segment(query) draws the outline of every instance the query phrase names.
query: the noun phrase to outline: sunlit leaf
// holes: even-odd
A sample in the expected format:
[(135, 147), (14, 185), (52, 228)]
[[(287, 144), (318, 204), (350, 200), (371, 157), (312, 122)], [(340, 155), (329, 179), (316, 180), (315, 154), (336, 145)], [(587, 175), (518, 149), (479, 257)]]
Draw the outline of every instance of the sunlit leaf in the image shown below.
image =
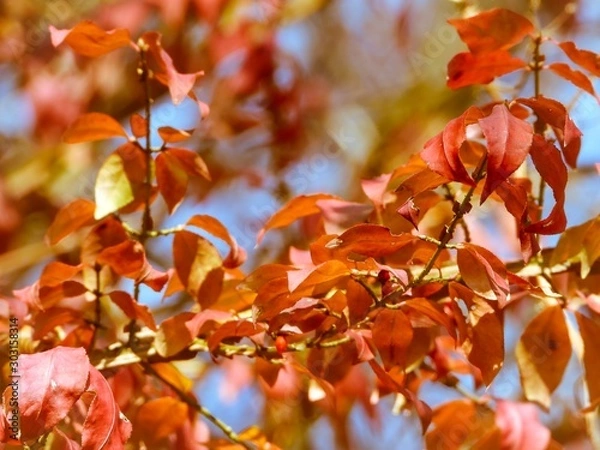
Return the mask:
[(233, 268), (243, 264), (246, 258), (246, 253), (243, 248), (239, 247), (235, 238), (233, 237), (222, 223), (214, 217), (206, 215), (196, 215), (188, 220), (187, 225), (198, 227), (204, 230), (227, 243), (230, 247), (230, 251), (223, 263), (225, 267)]
[(472, 53), (487, 53), (499, 50), (506, 50), (521, 42), (526, 36), (532, 34), (534, 27), (530, 21), (521, 15), (510, 10), (501, 8), (494, 8), (467, 18), (453, 19), (447, 21), (456, 28), (462, 41), (466, 43)]
[(97, 57), (113, 51), (117, 49), (131, 44), (130, 36), (128, 30), (124, 29), (118, 29), (106, 31), (90, 21), (82, 21), (69, 30), (60, 30), (51, 25), (49, 27), (52, 44), (56, 47), (63, 42), (71, 47), (75, 52), (88, 57)]
[(597, 77), (600, 76), (600, 58), (598, 54), (588, 50), (579, 49), (573, 42), (569, 41), (565, 42), (561, 42), (559, 46), (570, 59), (575, 63), (588, 71), (593, 75)]
[(583, 72), (572, 69), (568, 64), (560, 63), (553, 63), (548, 66), (551, 71), (570, 82), (577, 87), (587, 92), (592, 96), (596, 97), (595, 92), (593, 85), (591, 81)]
[(46, 234), (46, 238), (51, 245), (55, 245), (70, 234), (85, 226), (90, 225), (95, 222), (94, 213), (96, 206), (94, 202), (83, 199), (76, 199), (63, 207), (59, 210), (52, 223), (48, 229)]
[(413, 338), (413, 330), (410, 321), (404, 312), (398, 310), (382, 309), (377, 315), (373, 324), (373, 341), (382, 359), (385, 368), (388, 370), (395, 366), (403, 367), (406, 362), (406, 354), (409, 346)]
[(452, 89), (456, 89), (472, 85), (481, 84), (488, 84), (498, 77), (526, 67), (526, 63), (521, 59), (511, 56), (510, 53), (504, 50), (497, 50), (496, 52), (476, 54), (466, 52), (455, 55), (448, 64), (448, 69), (447, 86)]
[(92, 112), (80, 116), (69, 128), (63, 135), (64, 142), (72, 144), (75, 143), (108, 139), (116, 137), (123, 137), (127, 138), (127, 133), (119, 123), (112, 117), (102, 113)]
[(516, 357), (521, 377), (521, 382), (525, 396), (530, 401), (536, 402), (547, 410), (550, 406), (550, 396), (561, 382), (572, 353), (572, 348), (563, 311), (560, 306), (552, 306), (545, 309), (528, 324), (516, 348)]
[(587, 388), (590, 404), (593, 407), (600, 403), (600, 355), (598, 349), (598, 344), (600, 341), (600, 326), (597, 322), (590, 319), (576, 311), (575, 314), (583, 343), (583, 364), (585, 375), (585, 381)]
[(498, 399), (496, 403), (496, 416), (495, 421), (497, 426), (502, 432), (502, 448), (518, 449), (547, 450), (551, 439), (551, 431), (539, 420), (538, 408), (532, 404)]
[(166, 143), (175, 143), (183, 141), (189, 139), (193, 130), (182, 130), (178, 129), (168, 126), (163, 126), (158, 128), (158, 132), (162, 140)]
[(184, 402), (172, 397), (162, 397), (148, 401), (141, 405), (137, 412), (135, 423), (137, 427), (136, 432), (140, 432), (145, 442), (150, 445), (172, 434), (186, 422), (188, 418), (188, 407)]
[(162, 152), (155, 158), (156, 177), (159, 190), (165, 201), (171, 214), (174, 212), (183, 200), (187, 190), (188, 182), (188, 174), (178, 162), (179, 161), (168, 152)]
[(106, 159), (99, 172), (96, 180), (95, 189), (96, 209), (94, 215), (95, 219), (100, 219), (109, 214), (114, 213), (134, 200), (134, 195), (131, 184), (124, 169), (124, 163), (121, 157), (117, 154), (113, 153)]
[(533, 129), (530, 124), (513, 116), (505, 105), (496, 105), (489, 116), (478, 120), (487, 142), (488, 153), (486, 182), (481, 197), (481, 203), (505, 180), (518, 169), (527, 156), (532, 143)]
[(140, 115), (135, 113), (130, 116), (130, 124), (133, 135), (137, 138), (145, 137), (147, 134), (147, 128), (148, 124), (146, 119)]
[(139, 303), (128, 293), (124, 291), (114, 291), (109, 294), (110, 299), (124, 312), (127, 317), (133, 320), (138, 320), (142, 322), (152, 330), (156, 331), (157, 329), (153, 316), (148, 306)]
[(503, 306), (510, 291), (508, 282), (506, 276), (506, 270), (504, 264), (493, 254), (482, 247), (471, 244), (463, 244), (463, 246), (457, 250), (457, 262), (461, 276), (469, 288), (470, 288), (478, 295), (489, 300), (497, 300)]

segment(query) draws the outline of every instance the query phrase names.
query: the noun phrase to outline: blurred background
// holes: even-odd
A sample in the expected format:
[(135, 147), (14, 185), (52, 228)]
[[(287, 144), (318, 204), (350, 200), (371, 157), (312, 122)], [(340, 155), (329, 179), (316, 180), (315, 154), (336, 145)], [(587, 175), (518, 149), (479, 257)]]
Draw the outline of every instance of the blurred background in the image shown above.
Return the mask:
[[(66, 47), (52, 48), (47, 27), (70, 28), (82, 19), (90, 19), (106, 29), (128, 28), (134, 39), (146, 29), (162, 32), (162, 42), (180, 72), (205, 71), (195, 90), (199, 98), (210, 106), (210, 115), (202, 121), (192, 101), (173, 107), (167, 93), (159, 87), (153, 92), (155, 126), (166, 124), (194, 130), (192, 139), (181, 145), (199, 152), (208, 164), (213, 182), (193, 181), (185, 204), (171, 217), (161, 199), (153, 207), (153, 215), (162, 228), (182, 223), (193, 213), (211, 214), (223, 221), (249, 254), (245, 272), (267, 262), (288, 261), (287, 248), (306, 245), (298, 226), (270, 232), (258, 247), (255, 238), (267, 219), (291, 198), (302, 193), (328, 192), (350, 201), (365, 201), (359, 180), (391, 172), (469, 105), (533, 94), (529, 79), (515, 92), (518, 76), (509, 76), (491, 86), (450, 91), (445, 85), (447, 61), (465, 48), (447, 19), (499, 5), (533, 17), (546, 36), (573, 41), (580, 47), (600, 52), (600, 4), (593, 0), (486, 1), (436, 0), (154, 0), (94, 1), (72, 0), (7, 0), (0, 3), (0, 295), (9, 296), (13, 290), (33, 283), (45, 264), (57, 256), (66, 261), (77, 256), (77, 235), (50, 249), (44, 242), (44, 234), (58, 209), (77, 197), (93, 199), (95, 176), (101, 163), (117, 145), (110, 142), (70, 145), (61, 143), (62, 132), (83, 112), (96, 111), (110, 114), (128, 126), (128, 117), (142, 107), (142, 90), (136, 76), (136, 54), (125, 48), (95, 60), (76, 56)], [(599, 178), (594, 164), (600, 162), (600, 109), (596, 98), (578, 92), (551, 74), (542, 73), (542, 93), (565, 102), (584, 136), (579, 173), (571, 174), (567, 205), (569, 225), (576, 225), (600, 213)], [(234, 359), (204, 373), (197, 391), (202, 402), (238, 430), (259, 421), (267, 406), (245, 363)], [(391, 403), (382, 401), (373, 411), (357, 406), (351, 411), (351, 432), (355, 448), (368, 448), (375, 438), (382, 448), (421, 449), (422, 444), (416, 418), (391, 415)], [(512, 237), (512, 220), (502, 211), (487, 206), (468, 216), (478, 240), (504, 258), (518, 258), (518, 245)], [(577, 402), (567, 384), (559, 393), (565, 404), (543, 421), (565, 435), (565, 441), (577, 442), (580, 424), (573, 412)], [(326, 417), (304, 417), (302, 441), (316, 450), (334, 448), (334, 432)], [(492, 387), (494, 394), (517, 399), (519, 392), (517, 368), (508, 364)], [(170, 266), (170, 239), (151, 244), (150, 255), (159, 268)], [(146, 302), (160, 307), (164, 315), (189, 305), (147, 297)], [(453, 394), (432, 390), (423, 397), (432, 404)], [(542, 47), (548, 58), (564, 58), (550, 43)], [(525, 319), (517, 317), (506, 326), (520, 329)], [(518, 334), (513, 333), (506, 344), (511, 349)]]

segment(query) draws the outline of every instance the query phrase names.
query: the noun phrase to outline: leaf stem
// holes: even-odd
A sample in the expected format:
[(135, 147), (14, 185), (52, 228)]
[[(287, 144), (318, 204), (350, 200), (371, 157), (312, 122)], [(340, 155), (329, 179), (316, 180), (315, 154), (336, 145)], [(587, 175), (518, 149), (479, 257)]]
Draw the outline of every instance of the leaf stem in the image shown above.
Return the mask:
[(95, 297), (94, 304), (94, 328), (92, 336), (89, 347), (89, 353), (93, 350), (97, 339), (97, 335), (98, 331), (101, 326), (101, 302), (100, 300), (102, 295), (101, 288), (100, 275), (101, 267), (97, 264), (94, 265), (95, 277), (95, 287), (93, 293)]

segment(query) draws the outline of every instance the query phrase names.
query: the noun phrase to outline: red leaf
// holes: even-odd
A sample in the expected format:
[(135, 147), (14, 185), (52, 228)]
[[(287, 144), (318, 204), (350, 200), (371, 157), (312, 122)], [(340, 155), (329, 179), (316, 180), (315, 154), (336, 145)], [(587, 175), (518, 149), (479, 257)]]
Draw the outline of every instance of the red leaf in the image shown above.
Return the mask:
[(447, 86), (452, 89), (455, 89), (476, 84), (490, 84), (495, 78), (526, 67), (527, 65), (523, 60), (511, 56), (510, 53), (504, 50), (499, 50), (491, 53), (487, 53), (475, 54), (467, 52), (456, 54), (448, 64), (448, 71)]
[(129, 32), (125, 29), (118, 29), (106, 31), (99, 27), (91, 21), (82, 21), (70, 30), (60, 30), (51, 25), (49, 27), (52, 43), (55, 48), (63, 42), (68, 45), (76, 52), (82, 55), (90, 57), (97, 57), (113, 51), (117, 49), (131, 44)]
[(600, 59), (599, 55), (591, 51), (578, 49), (573, 42), (567, 41), (559, 44), (559, 46), (570, 59), (575, 63), (588, 71), (597, 77), (600, 76)]
[(121, 412), (114, 398), (111, 388), (107, 381), (98, 370), (90, 366), (89, 383), (88, 392), (93, 392), (95, 396), (90, 405), (87, 416), (83, 424), (82, 439), (82, 450), (122, 450), (131, 433), (132, 428), (130, 422)]
[(506, 50), (521, 42), (526, 36), (531, 34), (534, 30), (533, 24), (527, 19), (521, 15), (507, 9), (495, 8), (464, 19), (451, 19), (447, 21), (456, 28), (462, 41), (466, 43), (472, 53), (487, 53), (499, 50)]
[(257, 243), (261, 242), (265, 233), (271, 229), (284, 227), (301, 218), (322, 212), (317, 205), (317, 200), (328, 199), (334, 199), (338, 198), (329, 194), (312, 194), (298, 196), (291, 200), (270, 218), (260, 231), (257, 237)]
[(65, 418), (75, 403), (85, 391), (88, 381), (90, 364), (85, 351), (81, 348), (73, 348), (57, 347), (48, 351), (19, 357), (19, 369), (21, 376), (19, 380), (19, 400), (21, 435), (21, 440), (28, 440), (41, 436)]
[(97, 258), (98, 263), (104, 265), (108, 265), (118, 274), (125, 277), (133, 279), (137, 279), (145, 265), (145, 255), (143, 246), (140, 242), (132, 240), (126, 240), (116, 245), (108, 247), (101, 251)]
[(388, 370), (395, 366), (403, 367), (406, 361), (407, 352), (413, 337), (413, 331), (409, 318), (400, 310), (383, 309), (377, 315), (373, 324), (372, 334), (374, 343), (382, 359), (385, 369)]
[(92, 112), (80, 116), (69, 128), (63, 135), (63, 141), (70, 144), (84, 142), (93, 141), (118, 137), (128, 137), (126, 132), (120, 124), (112, 117), (102, 113)]
[(572, 349), (567, 326), (562, 308), (557, 305), (546, 308), (528, 324), (516, 348), (516, 358), (520, 373), (524, 395), (529, 401), (533, 401), (548, 410), (550, 406), (550, 396), (561, 382), (572, 353)]
[(253, 336), (264, 331), (262, 327), (249, 321), (243, 320), (238, 321), (233, 321), (227, 322), (222, 325), (213, 333), (209, 337), (207, 341), (208, 347), (213, 354), (223, 340), (233, 339), (237, 342), (240, 338)]
[(83, 199), (78, 199), (71, 202), (60, 209), (49, 228), (46, 234), (46, 238), (50, 245), (54, 245), (75, 231), (85, 226), (90, 225), (95, 222), (94, 216), (95, 206), (94, 202)]
[(457, 250), (457, 263), (462, 277), (467, 286), (473, 290), (477, 295), (489, 300), (497, 300), (502, 308), (510, 291), (504, 264), (493, 254), (484, 248), (471, 244), (464, 243), (462, 247)]
[(459, 151), (461, 147), (466, 140), (466, 127), (471, 124), (476, 123), (478, 119), (483, 118), (483, 113), (478, 107), (470, 107), (460, 116), (450, 121), (445, 127), (443, 132), (428, 141), (425, 145), (421, 153), (422, 158), (427, 164), (429, 168), (449, 180), (456, 181), (472, 186), (474, 182), (465, 167), (459, 156)]
[(536, 134), (533, 140), (533, 144), (530, 151), (534, 165), (542, 177), (542, 180), (548, 184), (552, 190), (556, 203), (547, 218), (526, 227), (525, 231), (529, 233), (548, 234), (552, 234), (559, 233), (565, 230), (567, 222), (564, 209), (565, 199), (565, 192), (568, 174), (567, 169), (558, 151), (551, 142), (547, 141), (541, 136)]
[(139, 320), (155, 332), (157, 329), (153, 316), (149, 308), (145, 305), (139, 304), (129, 293), (122, 291), (114, 291), (109, 294), (110, 299), (126, 314), (124, 315), (133, 320)]
[(194, 215), (187, 223), (187, 225), (195, 226), (204, 230), (216, 237), (226, 242), (230, 246), (230, 251), (223, 263), (224, 266), (230, 268), (234, 268), (243, 264), (246, 258), (246, 253), (243, 248), (239, 247), (235, 239), (221, 222), (212, 216), (204, 215)]
[(553, 63), (548, 66), (551, 71), (570, 82), (577, 87), (587, 92), (592, 96), (596, 97), (593, 85), (589, 78), (581, 71), (573, 70), (569, 65), (562, 63)]
[(172, 59), (165, 50), (161, 47), (161, 34), (154, 32), (147, 32), (142, 35), (141, 40), (148, 45), (151, 53), (159, 67), (159, 71), (156, 74), (157, 79), (169, 88), (171, 97), (174, 104), (179, 104), (190, 94), (198, 76), (204, 75), (202, 71), (189, 74), (183, 74), (178, 72), (175, 68)]
[(568, 114), (566, 108), (558, 101), (541, 96), (531, 98), (519, 98), (516, 101), (527, 106), (533, 110), (539, 118), (552, 127), (556, 133), (567, 163), (571, 167), (575, 168), (577, 159), (581, 145), (581, 139), (582, 133), (576, 126)]
[(482, 131), (487, 141), (488, 154), (487, 167), (487, 177), (481, 197), (481, 203), (525, 161), (532, 143), (533, 129), (530, 124), (513, 116), (505, 105), (496, 105), (489, 116), (479, 120)]
[(58, 261), (53, 261), (44, 267), (44, 268), (40, 276), (39, 283), (40, 287), (52, 287), (60, 285), (66, 281), (71, 279), (83, 269), (80, 265), (76, 266), (67, 265)]
[(176, 210), (184, 198), (186, 193), (189, 179), (186, 170), (182, 167), (177, 158), (168, 152), (161, 152), (155, 159), (156, 176), (158, 188), (166, 203), (171, 214)]
[(179, 278), (190, 294), (199, 302), (202, 307), (206, 308), (216, 302), (221, 291), (224, 273), (221, 259), (217, 250), (209, 241), (193, 233), (184, 230), (176, 233), (173, 243), (173, 258), (176, 271)]
[(496, 403), (496, 424), (502, 432), (502, 440), (501, 445), (502, 449), (519, 450), (546, 450), (550, 442), (551, 436), (550, 430), (539, 421), (538, 411), (535, 405), (527, 403), (507, 401), (499, 399)]
[(408, 233), (397, 235), (392, 234), (388, 228), (382, 226), (370, 224), (360, 224), (351, 228), (329, 242), (327, 247), (346, 255), (353, 253), (368, 257), (377, 257), (388, 256), (398, 251), (403, 247), (413, 242), (416, 238)]

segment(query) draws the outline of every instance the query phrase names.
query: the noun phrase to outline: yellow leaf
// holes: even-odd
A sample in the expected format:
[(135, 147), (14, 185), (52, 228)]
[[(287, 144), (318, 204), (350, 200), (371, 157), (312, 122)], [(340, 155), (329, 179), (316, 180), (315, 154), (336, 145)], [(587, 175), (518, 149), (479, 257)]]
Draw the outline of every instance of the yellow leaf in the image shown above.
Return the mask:
[(124, 169), (124, 162), (118, 154), (111, 154), (101, 167), (96, 180), (95, 190), (96, 208), (94, 215), (95, 219), (101, 219), (107, 215), (117, 211), (131, 202), (134, 198), (132, 187)]

